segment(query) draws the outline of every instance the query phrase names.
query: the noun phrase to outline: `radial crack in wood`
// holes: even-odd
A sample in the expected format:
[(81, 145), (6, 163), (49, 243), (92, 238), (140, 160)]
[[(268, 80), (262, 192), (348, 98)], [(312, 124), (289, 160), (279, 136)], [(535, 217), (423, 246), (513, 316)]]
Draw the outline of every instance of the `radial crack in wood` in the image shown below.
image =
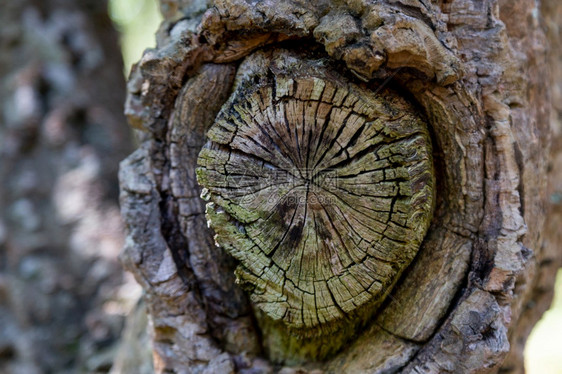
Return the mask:
[(252, 68), (241, 67), (234, 92), (207, 133), (209, 140), (199, 154), (197, 177), (207, 201), (207, 217), (216, 234), (216, 241), (241, 263), (237, 271), (238, 280), (249, 292), (254, 305), (274, 321), (280, 321), (295, 335), (303, 339), (321, 337), (338, 332), (348, 337), (375, 312), (405, 268), (415, 256), (431, 221), (434, 189), (434, 179), (430, 140), (426, 126), (413, 106), (386, 87), (374, 88), (351, 83), (317, 60), (300, 60), (298, 68), (289, 63), (290, 57), (279, 52), (268, 67), (266, 54), (259, 53), (244, 63)]

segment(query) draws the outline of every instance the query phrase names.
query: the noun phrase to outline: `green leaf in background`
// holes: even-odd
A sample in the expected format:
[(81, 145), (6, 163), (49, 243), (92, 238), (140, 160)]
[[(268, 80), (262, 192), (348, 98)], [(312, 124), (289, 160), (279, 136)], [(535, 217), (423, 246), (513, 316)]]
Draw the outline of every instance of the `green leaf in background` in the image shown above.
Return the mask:
[(559, 343), (562, 335), (562, 269), (558, 273), (555, 288), (555, 294), (551, 306), (547, 312), (542, 316), (540, 321), (534, 326), (525, 347), (525, 366), (527, 374), (562, 374), (562, 345)]
[(139, 60), (144, 50), (155, 46), (155, 33), (162, 19), (158, 6), (157, 0), (109, 0), (109, 13), (112, 20), (121, 34), (121, 46), (124, 62), (124, 72), (127, 77), (132, 64)]

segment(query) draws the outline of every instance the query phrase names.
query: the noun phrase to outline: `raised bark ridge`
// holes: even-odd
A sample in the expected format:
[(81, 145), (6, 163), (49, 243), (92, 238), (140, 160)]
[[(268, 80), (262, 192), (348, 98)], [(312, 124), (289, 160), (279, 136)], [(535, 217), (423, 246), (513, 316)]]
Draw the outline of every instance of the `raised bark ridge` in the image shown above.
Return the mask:
[(434, 183), (430, 142), (426, 127), (410, 105), (386, 87), (374, 91), (348, 82), (328, 67), (300, 56), (298, 65), (290, 66), (291, 55), (281, 51), (270, 63), (264, 53), (248, 57), (245, 65), (261, 64), (261, 71), (244, 74), (244, 66), (237, 87), (208, 132), (209, 141), (200, 153), (197, 177), (208, 200), (207, 215), (217, 236), (217, 242), (242, 263), (237, 270), (238, 280), (250, 291), (252, 302), (274, 320), (280, 320), (299, 335), (322, 335), (342, 327), (341, 320), (349, 316), (358, 317), (357, 324), (380, 304), (401, 272), (415, 256), (431, 219)]

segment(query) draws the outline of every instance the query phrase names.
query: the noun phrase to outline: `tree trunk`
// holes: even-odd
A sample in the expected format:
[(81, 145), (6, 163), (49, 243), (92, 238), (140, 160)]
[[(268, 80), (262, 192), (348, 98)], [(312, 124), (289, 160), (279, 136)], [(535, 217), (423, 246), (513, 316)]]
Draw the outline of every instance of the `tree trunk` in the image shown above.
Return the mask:
[(125, 94), (125, 83), (122, 74), (122, 62), (116, 34), (108, 17), (106, 1), (44, 0), (4, 1), (0, 7), (0, 83), (0, 301), (0, 373), (28, 373), (105, 372), (111, 365), (126, 311), (119, 289), (125, 279), (117, 258), (124, 239), (118, 206), (117, 164), (131, 151), (130, 133), (122, 113), (122, 99)]
[(121, 205), (129, 236), (121, 259), (146, 291), (156, 372), (227, 373), (231, 372), (390, 373), (399, 372), (450, 373), (523, 372), (522, 353), (526, 335), (550, 303), (555, 272), (560, 265), (559, 237), (560, 205), (555, 198), (562, 169), (549, 161), (560, 156), (558, 107), (551, 104), (560, 92), (559, 48), (546, 48), (561, 43), (556, 27), (562, 8), (556, 1), (545, 1), (541, 10), (535, 1), (406, 0), (368, 1), (216, 1), (208, 9), (204, 1), (161, 1), (165, 20), (158, 34), (158, 48), (147, 51), (130, 76), (126, 113), (132, 126), (145, 132), (145, 142), (120, 165)]

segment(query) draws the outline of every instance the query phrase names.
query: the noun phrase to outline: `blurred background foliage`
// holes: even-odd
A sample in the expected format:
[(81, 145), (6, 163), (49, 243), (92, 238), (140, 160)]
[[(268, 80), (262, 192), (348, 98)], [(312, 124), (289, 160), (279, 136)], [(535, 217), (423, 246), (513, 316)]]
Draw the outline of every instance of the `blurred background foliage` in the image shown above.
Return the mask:
[[(157, 0), (109, 0), (109, 12), (112, 19), (121, 34), (121, 45), (124, 62), (124, 72), (127, 77), (132, 64), (139, 60), (144, 49), (155, 46), (155, 33), (162, 18), (159, 12)], [(528, 340), (525, 354), (526, 360), (525, 366), (528, 374), (562, 374), (562, 272), (559, 272), (556, 285), (556, 293), (551, 307), (535, 327)]]
[(554, 299), (550, 308), (535, 326), (527, 342), (525, 353), (525, 365), (527, 374), (562, 374), (562, 270), (559, 270), (556, 282)]
[(131, 65), (140, 59), (144, 50), (155, 46), (155, 33), (162, 18), (158, 8), (158, 4), (157, 0), (109, 0), (109, 14), (120, 34), (121, 47), (124, 61), (124, 72), (127, 77), (131, 66)]

